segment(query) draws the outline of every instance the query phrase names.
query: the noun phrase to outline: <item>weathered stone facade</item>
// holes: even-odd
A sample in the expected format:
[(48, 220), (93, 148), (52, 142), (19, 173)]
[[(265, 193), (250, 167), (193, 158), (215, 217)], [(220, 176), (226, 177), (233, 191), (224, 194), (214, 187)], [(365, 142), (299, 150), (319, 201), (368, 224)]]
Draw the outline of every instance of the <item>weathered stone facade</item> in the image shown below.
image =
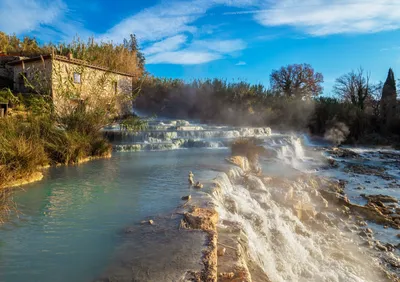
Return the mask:
[(84, 61), (57, 55), (49, 55), (14, 61), (7, 65), (12, 68), (13, 91), (22, 93), (33, 92), (51, 96), (56, 111), (61, 112), (69, 111), (83, 102), (88, 107), (103, 106), (112, 107), (120, 113), (128, 109), (123, 109), (131, 103), (124, 103), (124, 98), (130, 98), (132, 94), (133, 75), (114, 71), (110, 71), (103, 67), (91, 65)]

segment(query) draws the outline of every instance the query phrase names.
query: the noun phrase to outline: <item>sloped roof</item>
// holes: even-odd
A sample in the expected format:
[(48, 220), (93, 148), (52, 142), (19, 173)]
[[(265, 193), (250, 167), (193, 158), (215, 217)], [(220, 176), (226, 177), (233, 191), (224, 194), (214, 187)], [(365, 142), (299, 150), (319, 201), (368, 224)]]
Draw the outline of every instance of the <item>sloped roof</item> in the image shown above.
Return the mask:
[(43, 55), (39, 56), (29, 58), (13, 61), (7, 64), (10, 65), (18, 65), (22, 63), (23, 62), (32, 62), (42, 60), (53, 59), (64, 62), (77, 65), (82, 65), (91, 68), (100, 70), (117, 74), (125, 76), (133, 77), (135, 76), (134, 74), (117, 71), (111, 70), (105, 67), (91, 64), (86, 61), (73, 58), (69, 59), (68, 57), (59, 55)]

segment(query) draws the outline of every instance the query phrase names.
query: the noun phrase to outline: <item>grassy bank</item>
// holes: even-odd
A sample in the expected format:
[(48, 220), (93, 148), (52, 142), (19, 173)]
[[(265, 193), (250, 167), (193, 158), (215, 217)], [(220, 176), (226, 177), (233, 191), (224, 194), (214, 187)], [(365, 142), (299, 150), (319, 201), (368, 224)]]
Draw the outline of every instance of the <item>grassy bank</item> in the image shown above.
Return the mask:
[(37, 171), (40, 167), (57, 164), (71, 164), (78, 163), (82, 160), (89, 157), (102, 157), (110, 154), (111, 150), (111, 145), (100, 135), (98, 126), (94, 124), (97, 114), (75, 111), (69, 115), (61, 118), (62, 123), (56, 123), (51, 116), (36, 116), (30, 113), (25, 117), (18, 116), (5, 118), (0, 120), (0, 132), (2, 132), (0, 139), (0, 187), (6, 187), (9, 182), (28, 177)]
[(89, 112), (77, 109), (73, 112), (63, 117), (56, 117), (50, 114), (38, 115), (31, 112), (26, 112), (25, 115), (16, 115), (1, 119), (0, 120), (0, 221), (9, 211), (9, 204), (8, 200), (10, 192), (6, 187), (13, 186), (17, 183), (22, 183), (39, 178), (38, 173), (42, 167), (61, 164), (75, 164), (93, 157), (105, 157), (110, 155), (112, 148), (110, 143), (103, 138), (99, 130), (105, 123), (105, 114), (101, 111), (93, 111)]

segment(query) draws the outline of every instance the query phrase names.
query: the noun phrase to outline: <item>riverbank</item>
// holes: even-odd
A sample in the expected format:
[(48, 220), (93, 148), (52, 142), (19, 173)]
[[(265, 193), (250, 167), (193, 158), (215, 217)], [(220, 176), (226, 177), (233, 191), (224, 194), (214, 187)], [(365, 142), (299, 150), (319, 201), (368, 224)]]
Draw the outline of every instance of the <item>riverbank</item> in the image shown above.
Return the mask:
[[(23, 116), (12, 116), (0, 119), (0, 132), (2, 132), (0, 139), (0, 190), (23, 185), (43, 179), (42, 169), (51, 166), (80, 164), (98, 158), (106, 158), (111, 156), (112, 146), (101, 134), (94, 114), (83, 112), (73, 112), (68, 116), (63, 116), (57, 123), (55, 118), (51, 115), (36, 115), (32, 113), (27, 113)], [(7, 205), (7, 197), (2, 197), (0, 205)], [(0, 216), (4, 217), (5, 213), (1, 213)]]

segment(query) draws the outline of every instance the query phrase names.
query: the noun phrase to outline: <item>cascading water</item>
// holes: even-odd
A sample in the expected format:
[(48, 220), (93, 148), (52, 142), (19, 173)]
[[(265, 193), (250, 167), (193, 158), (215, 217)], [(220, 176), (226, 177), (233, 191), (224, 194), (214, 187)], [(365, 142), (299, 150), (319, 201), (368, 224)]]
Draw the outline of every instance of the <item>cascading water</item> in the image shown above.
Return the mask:
[[(259, 265), (272, 281), (386, 281), (381, 271), (366, 249), (357, 245), (358, 238), (350, 232), (343, 231), (349, 224), (329, 213), (334, 207), (328, 208), (329, 204), (319, 193), (313, 182), (299, 176), (294, 179), (279, 179), (273, 176), (261, 178), (253, 175), (249, 176), (240, 168), (235, 167), (220, 175), (214, 180), (218, 188), (212, 193), (222, 222), (222, 226), (232, 224), (239, 225), (248, 238), (248, 248), (250, 255), (250, 259)], [(298, 166), (303, 162), (305, 155), (300, 139), (292, 136), (279, 138), (273, 142), (268, 142), (277, 152), (277, 157), (283, 163)]]
[[(170, 211), (182, 205), (181, 197), (191, 194), (191, 202), (198, 206), (205, 201), (213, 201), (220, 216), (218, 241), (243, 255), (240, 262), (247, 261), (247, 269), (255, 282), (278, 281), (388, 281), (378, 264), (387, 256), (392, 266), (400, 264), (394, 257), (396, 250), (378, 253), (370, 247), (376, 247), (375, 238), (396, 244), (398, 230), (388, 228), (382, 232), (369, 221), (369, 228), (376, 228), (373, 239), (361, 241), (359, 234), (367, 229), (357, 225), (343, 207), (334, 205), (323, 197), (313, 175), (339, 178), (332, 171), (349, 180), (345, 190), (351, 200), (357, 199), (359, 181), (364, 180), (365, 191), (370, 192), (368, 185), (382, 187), (398, 198), (398, 190), (390, 188), (400, 183), (388, 178), (389, 174), (398, 177), (400, 154), (387, 151), (358, 150), (354, 152), (362, 157), (342, 159), (332, 156), (330, 161), (336, 161), (341, 165), (322, 169), (328, 163), (324, 155), (328, 151), (313, 147), (310, 151), (311, 141), (294, 135), (272, 134), (269, 128), (241, 128), (192, 124), (185, 121), (164, 121), (151, 121), (147, 131), (135, 133), (121, 131), (118, 125), (107, 129), (105, 133), (118, 151), (155, 150), (174, 150), (168, 152), (142, 152), (135, 154), (115, 153), (111, 160), (98, 160), (79, 167), (59, 167), (50, 169), (49, 177), (14, 197), (22, 210), (21, 219), (15, 217), (12, 222), (1, 229), (0, 281), (99, 281), (95, 277), (104, 275), (113, 278), (121, 273), (131, 278), (118, 281), (186, 281), (185, 270), (200, 270), (205, 237), (201, 232), (189, 232), (193, 237), (183, 240), (177, 227), (180, 219), (178, 213), (171, 217)], [(247, 158), (235, 159), (238, 166), (232, 166), (223, 160), (229, 157), (229, 145), (236, 137), (258, 137), (267, 152), (259, 157), (264, 175), (249, 173), (252, 167)], [(366, 159), (372, 164), (378, 164), (384, 171), (376, 169), (376, 175), (343, 175), (346, 164), (363, 163)], [(205, 185), (203, 190), (187, 187), (187, 174), (193, 170), (196, 180)], [(175, 150), (181, 148), (225, 148), (225, 150)], [(142, 225), (151, 218), (156, 225)], [(231, 256), (227, 255), (219, 258), (218, 264)], [(215, 187), (208, 180), (214, 179)], [(380, 190), (373, 190), (376, 195)]]
[(241, 128), (225, 126), (213, 126), (198, 124), (191, 124), (187, 121), (171, 121), (159, 120), (157, 121), (151, 121), (147, 130), (139, 132), (122, 131), (119, 127), (106, 129), (105, 134), (114, 144), (115, 151), (132, 151), (155, 150), (170, 150), (184, 148), (226, 148), (233, 139), (241, 137), (258, 137), (262, 138), (270, 136), (271, 132), (270, 128), (257, 128), (249, 127)]

